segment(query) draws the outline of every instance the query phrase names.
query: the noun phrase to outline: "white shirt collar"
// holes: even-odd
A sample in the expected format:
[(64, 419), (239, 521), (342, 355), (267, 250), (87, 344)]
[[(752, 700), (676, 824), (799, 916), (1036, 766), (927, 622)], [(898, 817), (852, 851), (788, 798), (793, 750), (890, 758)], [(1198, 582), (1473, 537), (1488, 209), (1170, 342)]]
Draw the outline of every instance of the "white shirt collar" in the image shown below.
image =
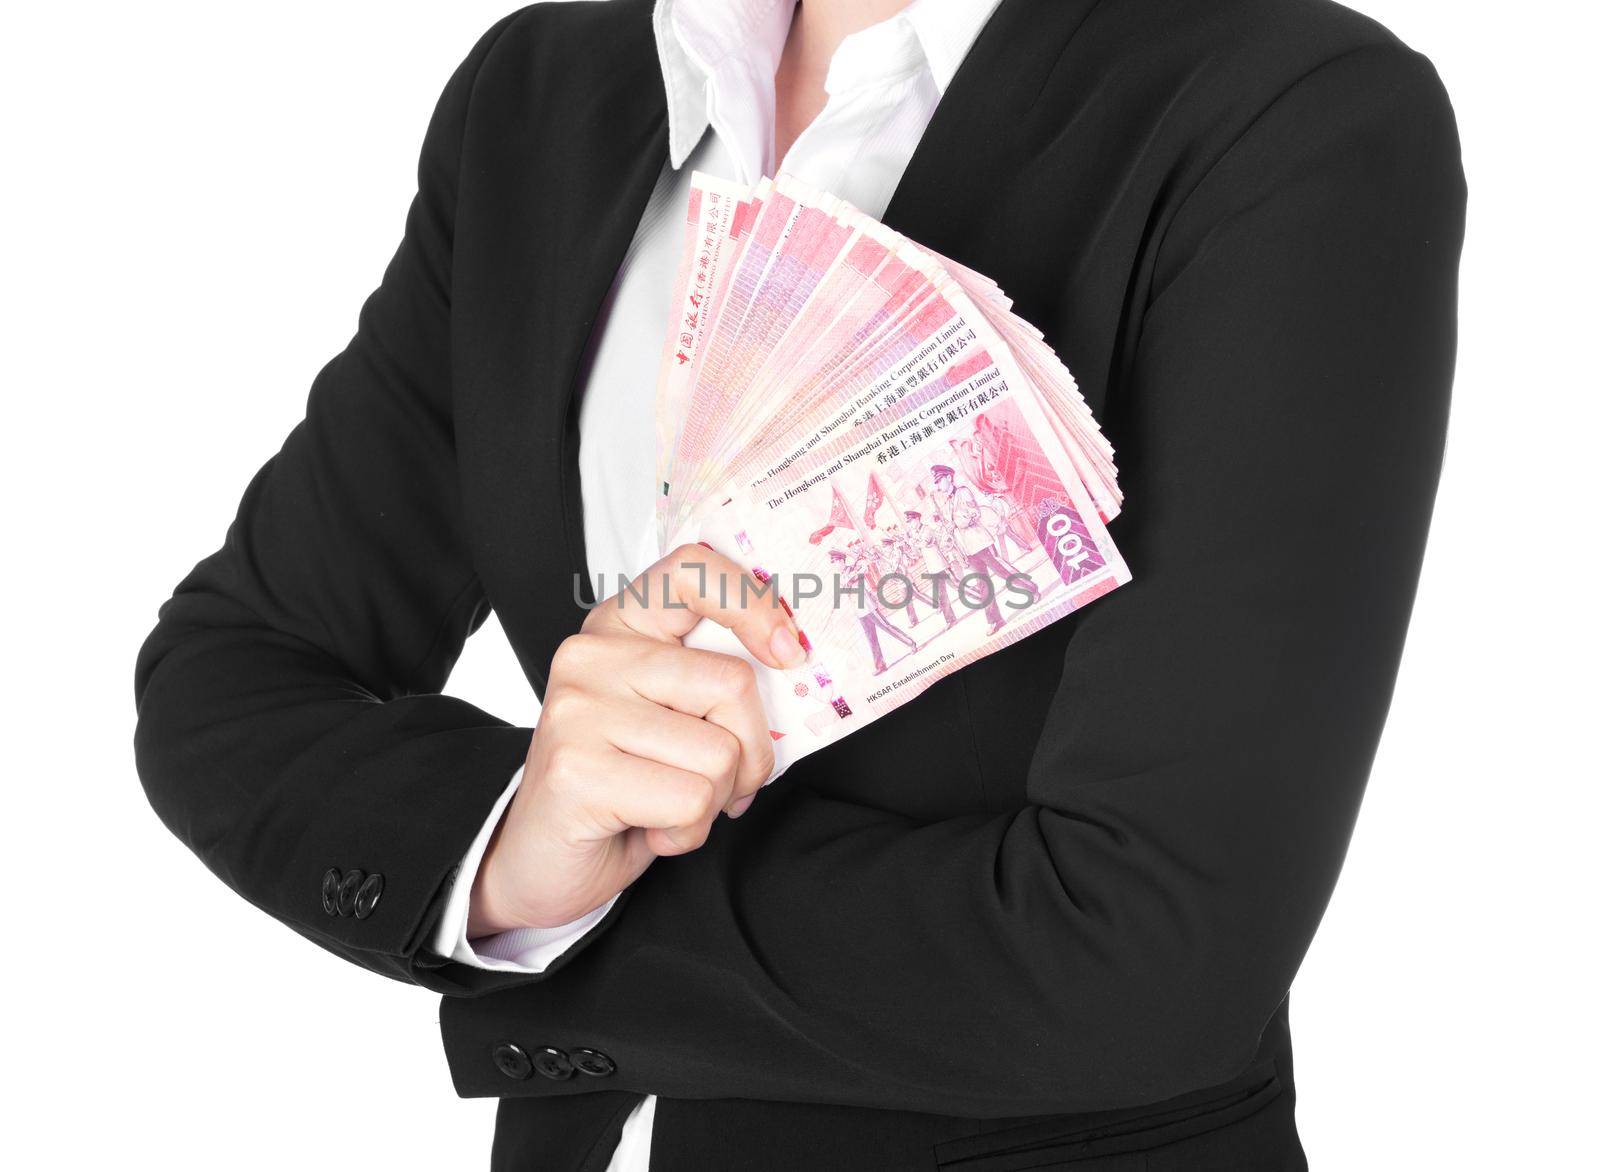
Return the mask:
[(956, 72), (1000, 0), (915, 0), (901, 15), (912, 25), (925, 57), (931, 76), (941, 95), (947, 90)]
[[(720, 131), (736, 138), (770, 134), (774, 106), (773, 80), (788, 32), (795, 0), (656, 0), (653, 25), (667, 99), (671, 166), (679, 169), (716, 116)], [(911, 68), (925, 68), (941, 96), (999, 0), (915, 0), (898, 14), (844, 39), (831, 62), (825, 88), (831, 96), (855, 85), (893, 81)]]

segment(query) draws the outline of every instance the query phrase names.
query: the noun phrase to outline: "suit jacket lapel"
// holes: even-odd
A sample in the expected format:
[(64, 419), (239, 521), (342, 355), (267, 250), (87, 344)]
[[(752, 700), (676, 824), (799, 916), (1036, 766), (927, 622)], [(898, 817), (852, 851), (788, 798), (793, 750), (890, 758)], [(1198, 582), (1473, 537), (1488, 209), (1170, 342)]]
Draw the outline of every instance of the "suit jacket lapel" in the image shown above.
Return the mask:
[(487, 96), (497, 108), (521, 111), (519, 120), (493, 143), (466, 143), (462, 175), (483, 202), (460, 210), (457, 242), (458, 272), (494, 273), (495, 287), (457, 289), (458, 439), (469, 529), (486, 587), (530, 678), (541, 684), (557, 644), (580, 626), (584, 613), (574, 595), (589, 596), (578, 464), (577, 398), (587, 349), (599, 314), (668, 154), (665, 97), (646, 3), (633, 3), (625, 21), (594, 5), (595, 33), (587, 56), (575, 60), (571, 42), (541, 48), (503, 82), (518, 92)]
[(993, 277), (984, 259), (1016, 244), (1015, 235), (996, 222), (991, 210), (996, 189), (1018, 173), (1038, 145), (1030, 133), (1034, 104), (1064, 57), (1069, 40), (1099, 0), (1003, 0), (979, 35), (951, 81), (904, 172), (884, 216), (884, 222), (914, 240)]

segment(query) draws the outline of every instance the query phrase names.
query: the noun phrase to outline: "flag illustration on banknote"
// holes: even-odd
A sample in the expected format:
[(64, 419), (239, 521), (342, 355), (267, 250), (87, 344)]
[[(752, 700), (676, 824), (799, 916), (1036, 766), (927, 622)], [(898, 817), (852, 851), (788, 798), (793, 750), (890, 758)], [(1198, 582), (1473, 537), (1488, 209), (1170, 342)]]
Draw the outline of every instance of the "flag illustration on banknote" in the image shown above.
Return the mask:
[[(749, 186), (695, 174), (657, 389), (657, 535), (662, 550), (702, 540), (785, 597), (809, 643), (807, 663), (784, 673), (756, 665), (778, 761), (775, 773), (917, 696), (934, 682), (1066, 615), (1131, 579), (1105, 527), (1121, 508), (1113, 453), (1065, 365), (993, 281), (915, 243), (843, 201), (784, 175)], [(723, 629), (703, 622), (687, 642), (742, 656), (740, 645)]]

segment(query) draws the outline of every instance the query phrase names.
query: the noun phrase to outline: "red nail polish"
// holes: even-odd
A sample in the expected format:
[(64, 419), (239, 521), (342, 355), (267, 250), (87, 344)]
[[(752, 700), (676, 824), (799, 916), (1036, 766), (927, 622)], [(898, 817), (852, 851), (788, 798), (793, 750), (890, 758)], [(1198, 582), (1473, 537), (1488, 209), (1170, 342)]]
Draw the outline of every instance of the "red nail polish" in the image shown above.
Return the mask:
[(697, 544), (709, 550), (715, 552), (712, 546), (708, 543), (704, 541), (698, 541)]
[(779, 603), (790, 618), (793, 618), (793, 612), (789, 604), (780, 596), (777, 598)]
[(808, 637), (804, 631), (797, 628), (798, 640), (803, 650), (809, 655), (813, 650), (812, 645)]

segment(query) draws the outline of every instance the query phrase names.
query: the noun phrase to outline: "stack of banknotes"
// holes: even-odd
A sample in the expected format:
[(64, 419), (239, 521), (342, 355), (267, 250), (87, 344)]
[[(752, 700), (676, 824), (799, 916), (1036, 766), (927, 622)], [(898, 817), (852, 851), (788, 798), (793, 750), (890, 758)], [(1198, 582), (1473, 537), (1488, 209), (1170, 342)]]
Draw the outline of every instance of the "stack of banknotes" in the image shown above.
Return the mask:
[[(663, 551), (697, 540), (740, 563), (750, 581), (710, 584), (710, 590), (747, 592), (744, 605), (789, 605), (806, 639), (806, 664), (783, 672), (756, 665), (780, 773), (792, 763), (911, 700), (938, 680), (1076, 610), (1131, 579), (1105, 527), (1121, 508), (1113, 454), (1066, 367), (994, 282), (909, 240), (841, 200), (784, 175), (749, 186), (695, 174), (657, 389), (658, 537)], [(686, 642), (749, 658), (726, 630), (702, 622)]]

